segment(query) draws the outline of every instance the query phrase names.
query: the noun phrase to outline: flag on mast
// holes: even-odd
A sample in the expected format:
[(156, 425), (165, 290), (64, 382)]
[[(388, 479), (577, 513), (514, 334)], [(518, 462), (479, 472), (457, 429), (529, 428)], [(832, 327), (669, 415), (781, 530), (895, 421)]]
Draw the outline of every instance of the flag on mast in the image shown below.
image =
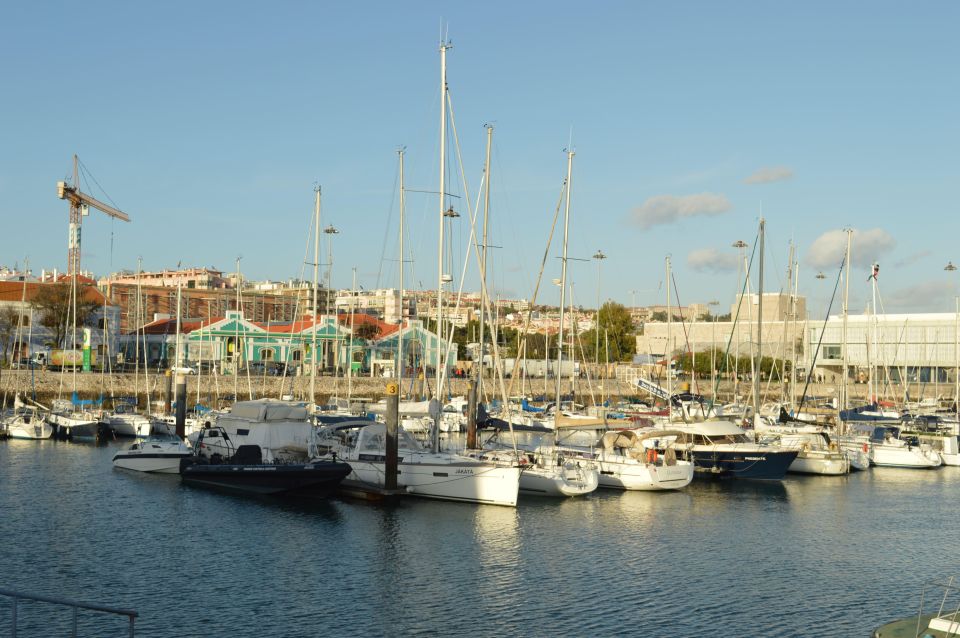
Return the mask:
[(867, 281), (873, 280), (877, 280), (878, 275), (879, 271), (879, 265), (878, 263), (874, 263), (872, 267), (872, 273), (870, 277), (869, 276)]

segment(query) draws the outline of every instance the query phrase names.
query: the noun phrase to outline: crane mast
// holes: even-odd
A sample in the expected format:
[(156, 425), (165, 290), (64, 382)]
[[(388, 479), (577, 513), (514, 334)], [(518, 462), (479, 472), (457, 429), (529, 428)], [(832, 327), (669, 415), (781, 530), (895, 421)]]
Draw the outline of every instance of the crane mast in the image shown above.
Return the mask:
[(109, 216), (127, 222), (131, 221), (127, 214), (80, 191), (79, 187), (78, 166), (78, 156), (74, 155), (73, 181), (71, 186), (64, 181), (57, 182), (58, 195), (59, 199), (66, 199), (70, 202), (67, 274), (72, 275), (79, 274), (80, 270), (81, 242), (81, 226), (82, 218), (90, 207), (97, 209)]

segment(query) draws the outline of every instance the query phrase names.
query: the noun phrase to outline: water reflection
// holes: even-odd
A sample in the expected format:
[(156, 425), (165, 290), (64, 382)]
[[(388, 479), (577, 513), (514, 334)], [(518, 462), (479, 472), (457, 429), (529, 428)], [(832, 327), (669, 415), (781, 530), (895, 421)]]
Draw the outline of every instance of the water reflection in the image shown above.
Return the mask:
[[(872, 627), (914, 605), (919, 581), (942, 572), (955, 540), (952, 499), (960, 484), (960, 468), (923, 471), (878, 468), (844, 477), (790, 477), (782, 482), (697, 480), (683, 491), (659, 493), (602, 491), (577, 499), (521, 499), (517, 509), (411, 499), (392, 505), (342, 500), (315, 502), (251, 499), (182, 486), (178, 478), (114, 471), (109, 460), (121, 444), (104, 448), (49, 442), (0, 442), (0, 538), (31, 544), (29, 550), (0, 552), (0, 573), (8, 587), (136, 608), (143, 614), (136, 633), (143, 636), (195, 635), (224, 636), (309, 635), (325, 630), (348, 635), (710, 635), (720, 628), (737, 635), (867, 636)], [(170, 597), (157, 594), (162, 591), (202, 592), (203, 614), (171, 614)], [(102, 635), (113, 628), (101, 625), (84, 635)], [(8, 616), (0, 601), (0, 634)]]

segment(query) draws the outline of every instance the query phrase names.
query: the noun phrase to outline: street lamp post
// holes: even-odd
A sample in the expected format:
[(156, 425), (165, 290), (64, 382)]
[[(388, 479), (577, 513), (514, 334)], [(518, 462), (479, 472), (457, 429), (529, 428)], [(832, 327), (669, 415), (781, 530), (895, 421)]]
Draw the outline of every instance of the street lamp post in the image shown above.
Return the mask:
[(595, 362), (599, 371), (599, 343), (600, 321), (600, 309), (601, 287), (601, 265), (603, 260), (607, 258), (605, 254), (600, 249), (591, 257), (597, 261), (597, 309), (595, 325)]
[[(330, 298), (332, 283), (332, 271), (333, 261), (332, 240), (334, 235), (339, 234), (340, 231), (331, 224), (322, 231), (327, 235), (328, 241), (328, 254), (326, 284), (326, 312), (330, 314)], [(324, 347), (325, 352), (323, 356), (324, 362), (330, 357), (330, 345), (329, 340), (325, 340)], [(337, 315), (335, 311), (334, 316), (336, 322)]]

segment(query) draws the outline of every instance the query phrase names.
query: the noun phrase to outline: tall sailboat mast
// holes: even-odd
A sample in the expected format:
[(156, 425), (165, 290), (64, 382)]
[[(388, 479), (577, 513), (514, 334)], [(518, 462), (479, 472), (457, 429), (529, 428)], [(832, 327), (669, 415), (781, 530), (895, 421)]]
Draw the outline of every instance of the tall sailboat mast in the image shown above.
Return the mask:
[(490, 191), (490, 166), (493, 126), (487, 123), (487, 140), (484, 175), (485, 179), (483, 229), (481, 260), (481, 279), (482, 277), (479, 332), (479, 354), (480, 364), (478, 368), (477, 383), (477, 398), (482, 397), (483, 379), (483, 368), (485, 360), (484, 349), (486, 307), (485, 298), (487, 287), (487, 258)]
[(672, 360), (673, 349), (672, 326), (671, 291), (671, 257), (668, 255), (665, 260), (666, 278), (666, 310), (667, 332), (665, 347), (665, 353), (668, 399), (667, 397), (668, 416), (672, 417), (672, 397), (673, 393)]
[(560, 416), (561, 400), (561, 389), (563, 354), (563, 335), (565, 312), (565, 298), (567, 275), (567, 251), (572, 184), (572, 162), (575, 153), (571, 150), (567, 150), (567, 182), (564, 221), (564, 230), (562, 256), (560, 311), (557, 346), (558, 350), (557, 361), (558, 361), (556, 379), (556, 398), (555, 415)]
[(439, 186), (439, 223), (438, 250), (438, 273), (436, 321), (437, 340), (436, 347), (436, 382), (434, 395), (439, 401), (441, 394), (440, 384), (442, 379), (441, 369), (443, 365), (441, 361), (443, 331), (442, 324), (442, 296), (444, 280), (443, 263), (444, 220), (446, 198), (446, 156), (445, 152), (446, 140), (446, 134), (447, 94), (448, 90), (446, 78), (446, 58), (447, 50), (452, 47), (448, 42), (442, 41), (440, 45), (441, 65), (440, 151), (439, 160), (440, 167)]
[[(852, 237), (853, 229), (846, 229), (847, 237), (847, 242), (844, 262), (844, 266), (846, 278), (843, 305), (842, 334), (842, 368), (840, 396), (840, 402), (839, 409), (844, 410), (848, 409), (848, 389), (847, 385), (849, 358), (848, 353), (848, 311), (850, 279), (850, 268)], [(842, 420), (837, 421), (842, 424)]]
[(759, 224), (759, 256), (757, 322), (757, 340), (756, 363), (754, 373), (754, 418), (755, 422), (759, 419), (760, 415), (761, 396), (760, 395), (761, 386), (760, 379), (761, 375), (762, 351), (762, 312), (763, 290), (764, 258), (765, 228), (765, 219), (761, 216)]
[(313, 280), (312, 311), (312, 332), (311, 343), (310, 396), (311, 412), (315, 403), (315, 380), (317, 369), (316, 363), (317, 345), (316, 337), (317, 329), (319, 261), (320, 221), (321, 201), (321, 188), (318, 184), (315, 188), (314, 235)]
[[(405, 218), (405, 193), (404, 170), (404, 148), (398, 149), (399, 164), (399, 278), (400, 313), (397, 348), (396, 369), (395, 375), (398, 381), (398, 388), (402, 388), (404, 362), (403, 351), (404, 305), (405, 294), (404, 285), (404, 240)], [(352, 352), (351, 354), (351, 368), (352, 366)]]

